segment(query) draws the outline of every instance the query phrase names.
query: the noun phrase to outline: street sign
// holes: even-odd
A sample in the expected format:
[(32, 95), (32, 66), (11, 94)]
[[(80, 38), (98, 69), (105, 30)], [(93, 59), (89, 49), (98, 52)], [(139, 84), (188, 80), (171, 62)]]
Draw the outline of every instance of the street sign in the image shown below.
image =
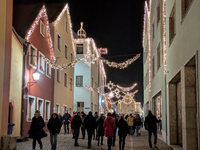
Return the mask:
[(90, 109), (90, 107), (85, 107), (85, 109)]
[(27, 86), (24, 90), (24, 94), (27, 95), (28, 93), (28, 88)]
[(24, 99), (28, 99), (28, 95), (24, 95)]

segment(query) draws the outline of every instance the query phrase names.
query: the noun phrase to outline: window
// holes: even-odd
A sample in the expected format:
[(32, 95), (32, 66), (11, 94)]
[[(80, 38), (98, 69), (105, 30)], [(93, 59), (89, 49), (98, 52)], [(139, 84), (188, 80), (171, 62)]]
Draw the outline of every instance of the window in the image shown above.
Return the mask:
[(58, 68), (57, 71), (57, 82), (61, 83), (60, 82), (60, 78), (61, 72)]
[(56, 110), (55, 111), (56, 113), (60, 113), (60, 105), (58, 104), (56, 104), (56, 109), (55, 107)]
[(38, 98), (37, 98), (37, 110), (39, 110), (42, 117), (43, 117), (43, 107), (44, 99)]
[(65, 23), (66, 27), (65, 28), (66, 32), (68, 32), (68, 23), (66, 19), (66, 25)]
[(65, 44), (65, 57), (67, 60), (68, 54), (68, 48)]
[(64, 114), (67, 110), (67, 107), (65, 106), (63, 106), (63, 112)]
[(28, 102), (27, 115), (27, 121), (31, 121), (34, 116), (35, 110), (35, 99), (37, 99), (33, 96), (28, 96)]
[(76, 86), (78, 87), (82, 87), (83, 85), (83, 76), (76, 76)]
[(157, 71), (158, 71), (161, 65), (160, 54), (160, 43), (157, 48)]
[(155, 60), (153, 56), (152, 63), (152, 79), (155, 75)]
[(92, 77), (92, 80), (91, 87), (94, 88), (93, 79)]
[(85, 111), (84, 110), (84, 102), (77, 102), (77, 112)]
[(147, 59), (148, 53), (148, 41), (147, 39), (146, 49), (145, 47), (144, 56), (144, 65)]
[(37, 49), (32, 45), (30, 46), (29, 59), (29, 65), (36, 69), (37, 63)]
[(154, 23), (152, 25), (152, 40), (154, 40), (155, 34)]
[(70, 89), (72, 92), (72, 78), (70, 78)]
[(83, 54), (83, 44), (76, 44), (76, 53), (79, 54)]
[(160, 19), (160, 0), (158, 0), (157, 13), (157, 26), (158, 26)]
[(57, 47), (60, 52), (61, 50), (61, 38), (58, 34), (57, 41)]
[(50, 101), (46, 100), (45, 103), (45, 121), (48, 121), (50, 118)]
[(190, 5), (193, 0), (182, 0), (182, 17), (183, 19)]
[(175, 5), (172, 9), (171, 14), (169, 18), (169, 39), (170, 45), (175, 35)]
[(129, 107), (129, 105), (126, 106)]
[(50, 79), (51, 77), (51, 67), (48, 62), (47, 64), (46, 62), (46, 77), (47, 75)]
[(73, 62), (73, 54), (71, 52), (71, 62)]
[(45, 36), (45, 32), (46, 34), (45, 29), (46, 31), (44, 23), (40, 20), (40, 33), (44, 38)]
[(133, 110), (130, 111), (133, 113)]
[(67, 75), (68, 74), (64, 73), (64, 86), (67, 87)]
[(125, 105), (122, 106), (125, 107)]
[(133, 107), (133, 105), (130, 106)]
[(45, 56), (40, 52), (39, 53), (38, 66), (38, 71), (44, 74), (45, 68), (45, 61), (44, 60)]

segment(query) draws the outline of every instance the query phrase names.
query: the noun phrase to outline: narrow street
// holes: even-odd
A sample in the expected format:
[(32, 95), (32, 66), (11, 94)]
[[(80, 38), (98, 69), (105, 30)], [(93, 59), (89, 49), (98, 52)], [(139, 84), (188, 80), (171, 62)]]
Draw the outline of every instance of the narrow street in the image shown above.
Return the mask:
[[(74, 147), (74, 141), (71, 134), (64, 135), (62, 130), (58, 137), (58, 141), (57, 150), (84, 150), (88, 149), (87, 146), (87, 138), (83, 140), (81, 139), (78, 140), (79, 146), (80, 147)], [(148, 144), (148, 140), (147, 131), (143, 129), (141, 131), (141, 136), (139, 137), (131, 136), (127, 136), (126, 141), (125, 150), (149, 150)], [(30, 140), (26, 142), (18, 143), (17, 148), (17, 150), (27, 150), (31, 149), (32, 145), (32, 139), (30, 139)], [(91, 149), (94, 150), (106, 150), (107, 148), (107, 143), (106, 145), (107, 139), (105, 136), (103, 146), (97, 146), (97, 142), (96, 140), (92, 140), (92, 145)], [(159, 139), (158, 140), (157, 145), (159, 150), (171, 150), (171, 148), (167, 146), (164, 142)], [(43, 149), (45, 150), (49, 150), (51, 149), (50, 145), (49, 136), (43, 139), (42, 138), (43, 145)], [(119, 142), (118, 144), (119, 139), (117, 135), (117, 137), (116, 143), (115, 147), (112, 147), (112, 150), (118, 150), (119, 148)], [(37, 142), (37, 146), (36, 150), (39, 150), (39, 147)], [(81, 138), (82, 137), (80, 133), (79, 138)]]

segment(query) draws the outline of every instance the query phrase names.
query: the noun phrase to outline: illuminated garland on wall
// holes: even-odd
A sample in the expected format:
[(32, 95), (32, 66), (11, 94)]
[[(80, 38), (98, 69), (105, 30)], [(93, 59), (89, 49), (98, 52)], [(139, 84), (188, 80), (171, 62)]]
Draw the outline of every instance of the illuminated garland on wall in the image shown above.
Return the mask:
[(111, 62), (107, 60), (106, 60), (103, 58), (101, 58), (105, 64), (106, 64), (110, 67), (122, 69), (125, 69), (126, 68), (139, 58), (141, 54), (137, 54), (137, 55), (130, 59), (129, 59), (122, 63)]
[(46, 7), (43, 5), (42, 9), (40, 11), (35, 20), (31, 26), (31, 27), (28, 31), (25, 37), (26, 40), (29, 41), (31, 36), (33, 33), (36, 27), (39, 23), (40, 20), (43, 16), (45, 23), (46, 35), (48, 39), (48, 43), (50, 51), (50, 53), (52, 58), (52, 62), (55, 62), (56, 59), (54, 55), (53, 45), (50, 33), (49, 22), (47, 14)]
[(166, 0), (163, 0), (163, 55), (164, 61), (163, 59), (164, 63), (163, 61), (164, 65), (164, 74), (166, 74), (166, 56), (167, 58), (166, 53)]

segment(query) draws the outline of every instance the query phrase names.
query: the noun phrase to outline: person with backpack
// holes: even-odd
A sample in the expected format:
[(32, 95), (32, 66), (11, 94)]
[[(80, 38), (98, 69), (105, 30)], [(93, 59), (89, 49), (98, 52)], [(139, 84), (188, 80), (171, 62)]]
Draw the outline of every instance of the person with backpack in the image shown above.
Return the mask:
[(128, 131), (128, 125), (126, 121), (124, 120), (124, 116), (121, 116), (119, 121), (117, 125), (117, 126), (119, 129), (118, 133), (119, 139), (119, 150), (124, 150), (125, 145), (125, 141)]
[(112, 117), (111, 113), (109, 113), (108, 112), (107, 117), (104, 122), (103, 126), (105, 130), (105, 135), (107, 138), (107, 140), (108, 150), (111, 150), (112, 140), (112, 139), (114, 135), (115, 126), (115, 122), (113, 118)]
[(96, 127), (96, 119), (92, 116), (92, 112), (90, 111), (84, 121), (84, 125), (87, 130), (88, 138), (88, 148), (91, 148), (91, 144), (92, 136)]
[(158, 123), (161, 121), (159, 120), (152, 114), (151, 110), (148, 111), (148, 115), (149, 116), (145, 117), (145, 121), (144, 125), (146, 130), (148, 130), (148, 135), (149, 147), (152, 148), (152, 144), (151, 140), (152, 132), (154, 135), (154, 147), (157, 148), (157, 128), (156, 123)]
[(57, 144), (57, 137), (60, 132), (61, 127), (62, 125), (60, 120), (57, 114), (55, 113), (54, 112), (48, 122), (47, 126), (50, 133), (50, 138), (51, 148), (52, 150), (56, 150)]
[(98, 140), (97, 146), (99, 146), (100, 136), (101, 138), (101, 145), (103, 145), (103, 141), (104, 131), (104, 126), (103, 128), (104, 121), (105, 119), (103, 114), (101, 114), (99, 118), (98, 118), (96, 122), (97, 128), (97, 133), (96, 131), (97, 136), (97, 140)]
[(33, 118), (32, 119), (32, 120), (29, 132), (28, 131), (29, 135), (29, 138), (32, 138), (33, 140), (32, 146), (33, 150), (35, 150), (36, 144), (36, 140), (38, 141), (40, 148), (40, 150), (43, 150), (43, 147), (41, 139), (44, 137), (48, 136), (47, 135), (43, 129), (45, 126), (44, 120), (43, 119), (40, 115), (40, 112), (37, 110), (36, 110)]

